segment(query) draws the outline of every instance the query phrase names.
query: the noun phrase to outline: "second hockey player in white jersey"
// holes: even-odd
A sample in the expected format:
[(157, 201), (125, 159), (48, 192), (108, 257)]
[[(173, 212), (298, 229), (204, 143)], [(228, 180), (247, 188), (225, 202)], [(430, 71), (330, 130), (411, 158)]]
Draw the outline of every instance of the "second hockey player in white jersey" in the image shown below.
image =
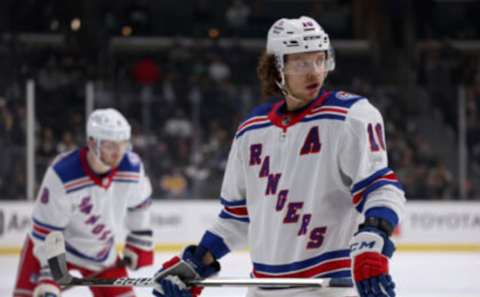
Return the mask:
[[(140, 158), (130, 150), (131, 129), (126, 119), (115, 109), (98, 109), (90, 115), (87, 125), (87, 146), (61, 155), (55, 159), (46, 172), (35, 203), (32, 218), (33, 228), (28, 237), (22, 253), (14, 296), (55, 297), (60, 296), (60, 287), (53, 281), (46, 262), (43, 242), (50, 231), (62, 231), (66, 242), (68, 269), (79, 270), (84, 277), (88, 277), (95, 273), (99, 278), (118, 278), (128, 276), (125, 267), (117, 264), (119, 260), (115, 245), (118, 241), (118, 231), (126, 226), (129, 232), (126, 241), (124, 256), (129, 267), (136, 269), (153, 263), (153, 239), (150, 222), (151, 186)], [(135, 294), (132, 289), (123, 287), (91, 287), (94, 297), (113, 296), (131, 297)]]
[(219, 269), (218, 260), (233, 249), (249, 246), (253, 265), (252, 276), (258, 278), (314, 278), (318, 277), (353, 278), (356, 288), (306, 289), (290, 289), (274, 290), (262, 288), (249, 289), (248, 296), (336, 296), (340, 297), (395, 296), (394, 284), (389, 272), (388, 265), (395, 248), (389, 237), (402, 216), (405, 201), (404, 192), (393, 171), (388, 167), (383, 120), (379, 111), (364, 97), (344, 92), (331, 92), (323, 88), (324, 79), (335, 66), (333, 51), (328, 36), (314, 19), (302, 17), (297, 19), (280, 19), (271, 27), (268, 36), (266, 53), (260, 59), (258, 72), (265, 95), (284, 96), (282, 101), (257, 107), (239, 127), (234, 137), (222, 186), (220, 200), (224, 207), (215, 225), (206, 231), (198, 245), (187, 247), (181, 258), (167, 263), (156, 275), (157, 287), (154, 291), (155, 296), (190, 296), (199, 293), (185, 288), (179, 278), (169, 275), (169, 271), (179, 265), (187, 265), (201, 277), (209, 277)]

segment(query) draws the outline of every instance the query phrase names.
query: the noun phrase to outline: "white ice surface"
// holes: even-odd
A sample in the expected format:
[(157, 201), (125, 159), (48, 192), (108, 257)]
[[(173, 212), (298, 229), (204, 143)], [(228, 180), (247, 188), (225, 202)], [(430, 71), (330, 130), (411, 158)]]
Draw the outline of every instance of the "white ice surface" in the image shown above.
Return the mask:
[[(391, 269), (392, 275), (397, 285), (397, 297), (480, 297), (480, 253), (396, 253)], [(249, 257), (247, 253), (240, 252), (228, 255), (221, 260), (222, 270), (220, 276), (229, 277), (247, 277), (251, 268)], [(18, 262), (18, 256), (0, 256), (0, 296), (12, 296)], [(206, 288), (201, 297), (229, 297), (244, 296), (246, 290), (242, 288)], [(78, 287), (65, 292), (62, 296), (69, 297), (82, 297), (91, 296), (88, 289)], [(162, 262), (170, 258), (174, 254), (168, 253), (156, 253), (155, 267), (159, 267)], [(134, 277), (152, 276), (156, 268), (148, 268), (130, 274)], [(136, 289), (137, 296), (151, 296), (151, 289)]]

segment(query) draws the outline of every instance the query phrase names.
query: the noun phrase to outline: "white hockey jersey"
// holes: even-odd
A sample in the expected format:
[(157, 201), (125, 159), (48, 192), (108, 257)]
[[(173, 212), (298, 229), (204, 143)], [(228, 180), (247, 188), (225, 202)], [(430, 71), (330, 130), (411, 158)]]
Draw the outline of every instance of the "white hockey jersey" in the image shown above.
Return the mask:
[(350, 277), (349, 242), (366, 212), (370, 210), (380, 213), (394, 214), (393, 224), (397, 223), (403, 212), (405, 200), (404, 193), (392, 170), (388, 168), (382, 117), (378, 110), (363, 97), (343, 92), (328, 92), (323, 90), (318, 98), (301, 111), (294, 113), (285, 112), (285, 101), (260, 106), (239, 126), (232, 145), (221, 191), (221, 201), (224, 207), (215, 225), (206, 232), (200, 244), (209, 248), (217, 258), (230, 251), (248, 245), (251, 251), (254, 277)]
[(87, 149), (81, 148), (59, 156), (48, 169), (45, 175), (35, 203), (32, 219), (33, 225), (31, 236), (35, 244), (35, 254), (43, 264), (44, 260), (43, 242), (47, 234), (54, 230), (62, 231), (65, 237), (67, 256), (67, 261), (81, 267), (93, 270), (98, 270), (113, 265), (117, 256), (115, 245), (117, 232), (125, 227), (129, 230), (143, 230), (150, 229), (151, 186), (139, 156), (132, 152), (127, 152), (118, 167), (110, 172), (107, 176), (100, 178), (92, 172), (86, 159)]

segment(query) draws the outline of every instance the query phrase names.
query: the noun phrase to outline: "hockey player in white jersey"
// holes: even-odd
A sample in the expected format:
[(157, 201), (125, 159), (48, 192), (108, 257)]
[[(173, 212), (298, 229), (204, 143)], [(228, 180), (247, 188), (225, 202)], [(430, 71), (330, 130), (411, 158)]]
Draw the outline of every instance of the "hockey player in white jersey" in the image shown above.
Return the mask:
[(247, 296), (327, 296), (346, 297), (395, 296), (394, 284), (389, 271), (389, 262), (395, 249), (390, 235), (402, 216), (405, 202), (404, 192), (393, 171), (388, 167), (383, 120), (379, 111), (365, 97), (341, 91), (328, 91), (323, 86), (326, 75), (336, 67), (329, 37), (314, 19), (307, 17), (295, 19), (280, 19), (269, 29), (266, 52), (260, 58), (257, 70), (265, 96), (278, 96), (279, 102), (257, 107), (239, 127), (234, 137), (222, 186), (220, 200), (224, 207), (214, 225), (206, 231), (198, 245), (187, 247), (182, 256), (164, 264), (155, 277), (157, 285), (153, 292), (157, 296), (195, 296), (199, 291), (184, 286), (185, 276), (178, 272), (178, 267), (189, 268), (202, 278), (210, 277), (219, 270), (218, 260), (234, 249), (249, 246), (253, 265), (252, 278), (289, 278), (353, 278), (355, 288), (298, 289), (280, 289), (250, 288)]
[[(17, 279), (14, 296), (55, 297), (60, 296), (60, 289), (53, 279), (46, 261), (43, 243), (47, 234), (52, 231), (62, 231), (66, 242), (67, 260), (69, 269), (78, 270), (85, 278), (95, 273), (100, 278), (118, 278), (127, 276), (125, 265), (119, 265), (120, 258), (116, 251), (117, 233), (126, 226), (129, 231), (123, 255), (124, 261), (129, 268), (134, 269), (153, 264), (153, 235), (150, 226), (151, 185), (139, 156), (130, 151), (131, 128), (124, 116), (114, 109), (98, 109), (91, 114), (87, 123), (87, 146), (58, 156), (47, 170), (35, 202), (32, 218), (32, 229), (23, 248)], [(130, 297), (135, 295), (131, 288), (110, 287), (96, 288), (91, 287), (94, 297), (115, 296)]]

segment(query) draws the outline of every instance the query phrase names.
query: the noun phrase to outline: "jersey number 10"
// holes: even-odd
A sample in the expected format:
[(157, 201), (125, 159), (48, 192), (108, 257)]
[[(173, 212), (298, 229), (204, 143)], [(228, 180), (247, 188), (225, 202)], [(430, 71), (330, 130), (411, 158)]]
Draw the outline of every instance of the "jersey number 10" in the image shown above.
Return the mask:
[(381, 150), (385, 151), (385, 144), (384, 140), (383, 133), (382, 125), (378, 122), (374, 127), (372, 123), (369, 123), (367, 128), (368, 132), (369, 141), (370, 145), (370, 149), (372, 152), (376, 152)]

